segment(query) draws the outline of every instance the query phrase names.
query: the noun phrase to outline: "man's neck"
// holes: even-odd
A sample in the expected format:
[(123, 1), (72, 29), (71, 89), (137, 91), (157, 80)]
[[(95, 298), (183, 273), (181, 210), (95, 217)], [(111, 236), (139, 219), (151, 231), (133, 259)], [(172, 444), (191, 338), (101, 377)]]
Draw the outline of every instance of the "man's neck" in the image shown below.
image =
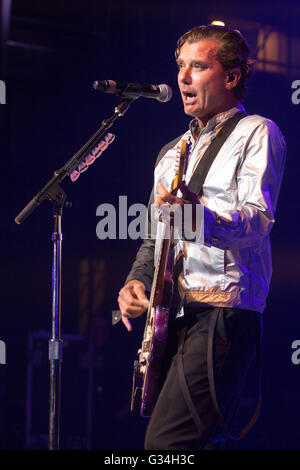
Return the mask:
[(227, 111), (237, 106), (238, 106), (239, 102), (238, 100), (233, 100), (229, 103), (228, 103), (222, 107), (219, 108), (217, 112), (211, 114), (203, 117), (200, 117), (196, 116), (195, 118), (197, 121), (200, 129), (205, 127), (210, 120), (215, 116), (222, 113)]

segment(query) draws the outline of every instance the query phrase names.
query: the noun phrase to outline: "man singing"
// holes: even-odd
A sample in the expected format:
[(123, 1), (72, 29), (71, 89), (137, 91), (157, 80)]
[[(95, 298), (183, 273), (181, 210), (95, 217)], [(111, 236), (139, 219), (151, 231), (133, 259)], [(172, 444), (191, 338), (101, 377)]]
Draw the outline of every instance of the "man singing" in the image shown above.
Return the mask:
[[(185, 113), (193, 118), (186, 132), (165, 146), (160, 152), (155, 169), (152, 202), (159, 206), (179, 204), (182, 208), (201, 205), (201, 231), (192, 239), (182, 237), (175, 245), (177, 256), (181, 253), (181, 267), (174, 286), (174, 297), (181, 302), (173, 302), (170, 317), (173, 321), (166, 353), (169, 359), (165, 378), (147, 429), (145, 449), (209, 449), (217, 442), (221, 432), (230, 437), (229, 425), (246, 372), (259, 347), (262, 329), (262, 317), (269, 289), (272, 267), (269, 235), (274, 222), (274, 215), (284, 170), (286, 146), (280, 130), (274, 122), (258, 115), (248, 115), (241, 103), (253, 62), (249, 56), (249, 47), (240, 32), (226, 27), (208, 25), (193, 28), (178, 39), (175, 55), (178, 67), (178, 82)], [(130, 332), (132, 328), (130, 321), (146, 311), (154, 270), (155, 239), (145, 239), (118, 298), (123, 323)], [(191, 138), (192, 147), (186, 170), (185, 183), (180, 188), (182, 197), (173, 196), (171, 189), (178, 146), (182, 139)], [(203, 168), (208, 152), (215, 153), (202, 186), (197, 189), (197, 179)]]

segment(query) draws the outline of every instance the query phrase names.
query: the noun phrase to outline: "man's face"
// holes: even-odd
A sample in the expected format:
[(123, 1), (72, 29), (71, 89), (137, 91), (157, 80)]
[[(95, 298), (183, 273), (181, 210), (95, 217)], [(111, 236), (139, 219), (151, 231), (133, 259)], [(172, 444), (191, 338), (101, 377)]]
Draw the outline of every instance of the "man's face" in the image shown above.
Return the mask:
[(178, 73), (178, 83), (184, 106), (185, 113), (194, 117), (198, 117), (205, 123), (216, 114), (225, 110), (234, 105), (232, 91), (227, 88), (227, 82), (228, 74), (217, 59), (215, 53), (219, 45), (215, 40), (210, 39), (191, 43), (185, 42), (181, 48), (177, 62), (179, 70)]

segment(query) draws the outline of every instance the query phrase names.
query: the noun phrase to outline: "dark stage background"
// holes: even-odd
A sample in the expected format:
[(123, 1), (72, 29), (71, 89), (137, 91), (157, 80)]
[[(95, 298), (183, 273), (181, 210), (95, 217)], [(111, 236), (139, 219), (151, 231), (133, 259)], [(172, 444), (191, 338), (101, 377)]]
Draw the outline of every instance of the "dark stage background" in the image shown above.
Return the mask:
[[(73, 205), (63, 213), (63, 255), (62, 328), (64, 343), (62, 382), (61, 446), (66, 449), (142, 449), (146, 420), (130, 414), (132, 364), (141, 341), (144, 320), (135, 321), (130, 335), (121, 324), (111, 326), (111, 311), (117, 307), (117, 296), (140, 244), (139, 240), (99, 240), (96, 235), (96, 209), (100, 203), (110, 203), (117, 207), (119, 195), (128, 195), (128, 206), (136, 202), (147, 203), (152, 184), (153, 165), (160, 147), (185, 130), (190, 118), (184, 115), (176, 83), (176, 67), (173, 54), (178, 37), (193, 26), (221, 19), (247, 34), (254, 54), (260, 58), (260, 66), (250, 83), (250, 89), (245, 105), (248, 112), (264, 115), (278, 123), (288, 143), (288, 160), (272, 236), (274, 274), (267, 308), (264, 314), (265, 330), (263, 345), (263, 408), (259, 422), (245, 439), (227, 446), (234, 449), (299, 449), (299, 417), (300, 365), (292, 363), (292, 343), (300, 338), (298, 301), (300, 253), (299, 246), (299, 127), (300, 106), (292, 102), (292, 82), (300, 78), (299, 36), (300, 8), (298, 1), (272, 2), (205, 2), (185, 0), (143, 2), (134, 0), (129, 2), (115, 1), (1, 0), (1, 79), (6, 83), (6, 104), (1, 104), (1, 222), (2, 252), (0, 338), (6, 345), (6, 364), (0, 364), (0, 449), (47, 448), (49, 378), (47, 352), (51, 313), (51, 238), (53, 227), (52, 206), (47, 200), (19, 227), (14, 222), (14, 218), (51, 177), (88, 139), (100, 126), (103, 119), (111, 115), (118, 98), (93, 91), (93, 81), (107, 79), (154, 84), (167, 83), (173, 88), (173, 99), (165, 104), (142, 98), (133, 103), (126, 115), (111, 128), (116, 140), (96, 163), (73, 184), (67, 177), (61, 184)], [(242, 426), (256, 406), (254, 366), (247, 385), (239, 421), (235, 422), (235, 431)], [(277, 32), (273, 56), (262, 43), (257, 51), (258, 31)]]

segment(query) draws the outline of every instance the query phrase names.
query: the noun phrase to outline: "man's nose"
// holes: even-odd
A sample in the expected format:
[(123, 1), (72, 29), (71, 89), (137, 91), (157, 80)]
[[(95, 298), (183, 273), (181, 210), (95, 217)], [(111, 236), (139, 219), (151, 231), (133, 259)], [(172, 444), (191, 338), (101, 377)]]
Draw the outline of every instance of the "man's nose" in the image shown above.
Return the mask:
[(178, 79), (180, 83), (186, 83), (184, 84), (191, 83), (191, 75), (190, 70), (187, 66), (186, 68), (181, 68), (178, 75)]

